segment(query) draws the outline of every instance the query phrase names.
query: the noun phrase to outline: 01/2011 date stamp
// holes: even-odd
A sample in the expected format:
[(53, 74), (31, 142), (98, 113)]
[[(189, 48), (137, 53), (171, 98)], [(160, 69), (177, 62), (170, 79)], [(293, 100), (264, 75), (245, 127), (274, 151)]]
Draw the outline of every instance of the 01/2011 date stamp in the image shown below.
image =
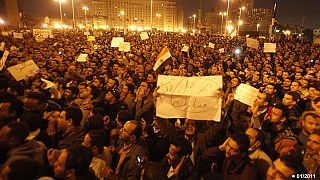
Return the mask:
[(315, 179), (316, 178), (316, 174), (294, 174), (293, 173), (292, 178), (297, 179), (303, 178), (304, 179)]

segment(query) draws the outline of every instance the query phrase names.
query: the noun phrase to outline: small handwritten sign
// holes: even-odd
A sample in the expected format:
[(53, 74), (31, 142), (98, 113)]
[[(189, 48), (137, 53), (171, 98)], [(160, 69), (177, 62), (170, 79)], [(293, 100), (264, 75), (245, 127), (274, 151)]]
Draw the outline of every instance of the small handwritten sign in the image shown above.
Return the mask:
[(122, 42), (124, 42), (124, 38), (122, 37), (113, 37), (112, 41), (111, 42), (111, 47), (119, 47), (119, 44)]
[(119, 43), (119, 51), (129, 52), (130, 50), (130, 42), (123, 42)]
[(170, 76), (158, 75), (158, 82), (157, 86), (161, 87), (157, 90), (160, 95), (157, 99), (157, 116), (165, 118), (185, 118), (197, 120), (209, 120), (220, 121), (221, 117), (221, 104), (222, 100), (219, 95), (219, 91), (222, 87), (222, 76), (214, 76), (192, 77), (188, 77)]
[(30, 77), (36, 75), (39, 71), (39, 69), (33, 60), (29, 60), (29, 61), (24, 62), (16, 65), (14, 66), (9, 67), (8, 70), (13, 77), (18, 81), (25, 79), (26, 77)]
[(252, 106), (259, 92), (259, 90), (249, 85), (245, 84), (240, 84), (237, 89), (235, 93), (234, 98), (235, 99), (247, 105)]

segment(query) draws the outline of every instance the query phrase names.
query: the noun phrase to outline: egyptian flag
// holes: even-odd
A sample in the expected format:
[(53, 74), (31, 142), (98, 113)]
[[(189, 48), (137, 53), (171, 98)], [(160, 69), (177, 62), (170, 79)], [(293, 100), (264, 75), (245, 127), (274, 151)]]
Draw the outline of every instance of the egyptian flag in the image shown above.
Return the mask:
[(164, 47), (161, 51), (157, 57), (157, 59), (154, 65), (153, 70), (157, 72), (159, 74), (167, 65), (172, 63), (171, 53), (170, 52), (168, 48), (166, 47)]

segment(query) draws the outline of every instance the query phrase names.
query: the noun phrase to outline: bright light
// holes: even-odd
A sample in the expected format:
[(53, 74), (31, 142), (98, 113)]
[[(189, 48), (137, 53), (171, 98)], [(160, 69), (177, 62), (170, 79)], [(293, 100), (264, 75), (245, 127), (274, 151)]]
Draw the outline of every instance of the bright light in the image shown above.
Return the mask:
[(132, 25), (128, 27), (130, 28), (129, 29), (132, 31), (136, 30), (138, 28), (136, 26)]
[(188, 31), (186, 29), (182, 29), (181, 31), (182, 33), (186, 33)]
[(180, 30), (177, 28), (176, 27), (175, 32), (178, 32)]
[(82, 9), (86, 11), (90, 9), (86, 6), (83, 6)]
[(241, 20), (239, 20), (238, 24), (241, 25), (243, 24), (243, 21)]
[(227, 29), (230, 33), (234, 28), (232, 25), (228, 25), (227, 28)]
[(134, 20), (138, 20), (139, 19), (135, 17)]
[(48, 26), (49, 25), (45, 23), (41, 26), (44, 28), (47, 28)]
[(219, 14), (220, 16), (224, 14), (222, 13), (221, 11)]
[(157, 17), (161, 17), (161, 14), (157, 13), (156, 15)]
[(245, 10), (245, 7), (243, 6), (242, 5), (241, 10)]
[(65, 3), (67, 1), (65, 0), (55, 0), (56, 2), (60, 2)]
[(291, 33), (291, 31), (289, 30), (287, 30), (282, 32), (286, 35), (290, 35)]
[(137, 30), (138, 31), (143, 31), (143, 28), (142, 27), (138, 27)]
[(4, 20), (0, 18), (0, 24), (5, 24), (5, 21)]
[(260, 24), (257, 24), (257, 27), (260, 27)]
[(196, 15), (194, 13), (193, 18), (196, 18)]
[(195, 30), (192, 30), (193, 33), (195, 33)]
[(124, 11), (120, 11), (120, 15), (124, 15), (126, 13)]
[(235, 54), (238, 55), (242, 52), (241, 51), (238, 47), (235, 51)]
[(228, 13), (224, 12), (223, 15), (226, 16), (227, 14)]
[(54, 23), (54, 28), (59, 29), (63, 27), (59, 24), (57, 23), (56, 23), (55, 25)]
[(84, 29), (86, 27), (84, 25), (80, 24), (78, 25), (80, 29)]

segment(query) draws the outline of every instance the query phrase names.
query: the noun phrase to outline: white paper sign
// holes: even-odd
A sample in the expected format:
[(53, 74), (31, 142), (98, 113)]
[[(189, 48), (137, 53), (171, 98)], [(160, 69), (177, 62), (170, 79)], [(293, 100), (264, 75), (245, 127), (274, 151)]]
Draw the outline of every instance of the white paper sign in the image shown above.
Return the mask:
[(2, 36), (9, 36), (9, 33), (6, 31), (2, 31)]
[(23, 39), (23, 33), (15, 33), (14, 31), (13, 36), (14, 38), (19, 39)]
[(197, 120), (209, 120), (220, 121), (221, 117), (221, 104), (222, 100), (220, 96), (218, 90), (222, 88), (222, 76), (212, 76), (192, 77), (188, 77), (170, 76), (158, 75), (158, 81), (157, 86), (161, 87), (157, 90), (160, 95), (157, 99), (157, 105), (156, 112), (157, 116), (165, 118), (185, 118)]
[(86, 62), (87, 60), (88, 54), (80, 54), (77, 60), (79, 62)]
[(214, 49), (215, 46), (216, 45), (210, 42), (209, 43), (209, 47), (213, 49)]
[(41, 82), (42, 81), (46, 83), (46, 87), (43, 89), (47, 89), (50, 88), (55, 87), (55, 84), (52, 82), (45, 79), (41, 78)]
[(29, 61), (24, 62), (16, 65), (14, 66), (9, 67), (8, 70), (13, 77), (18, 81), (19, 81), (26, 78), (26, 77), (30, 77), (36, 75), (38, 73), (39, 69), (36, 64), (35, 64), (33, 60), (29, 60)]
[(33, 36), (42, 36), (43, 38), (47, 38), (51, 36), (52, 35), (52, 31), (49, 29), (33, 29)]
[(259, 41), (255, 39), (251, 38), (246, 38), (247, 46), (248, 47), (255, 49), (258, 49), (259, 47)]
[(119, 43), (119, 51), (129, 52), (130, 50), (130, 42), (123, 42)]
[(182, 52), (188, 52), (189, 51), (189, 47), (188, 46), (184, 46), (182, 49)]
[(90, 32), (89, 31), (85, 31), (84, 34), (84, 35), (89, 36), (90, 34)]
[(0, 72), (2, 70), (4, 66), (6, 61), (9, 54), (9, 51), (6, 50), (3, 54), (3, 55), (0, 61)]
[(264, 52), (266, 52), (275, 53), (276, 51), (276, 43), (264, 43)]
[(140, 36), (142, 40), (145, 40), (149, 38), (148, 34), (146, 33), (148, 32), (141, 32)]
[(219, 53), (224, 53), (225, 52), (224, 48), (220, 48), (219, 51)]
[(124, 38), (122, 37), (113, 37), (112, 41), (111, 42), (111, 47), (119, 47), (119, 44), (122, 42), (124, 42)]
[(0, 45), (0, 51), (3, 51), (4, 50), (5, 42), (1, 42)]
[(247, 105), (252, 106), (259, 92), (259, 90), (249, 85), (245, 84), (240, 84), (237, 88), (236, 93), (235, 91), (234, 99), (239, 101)]

